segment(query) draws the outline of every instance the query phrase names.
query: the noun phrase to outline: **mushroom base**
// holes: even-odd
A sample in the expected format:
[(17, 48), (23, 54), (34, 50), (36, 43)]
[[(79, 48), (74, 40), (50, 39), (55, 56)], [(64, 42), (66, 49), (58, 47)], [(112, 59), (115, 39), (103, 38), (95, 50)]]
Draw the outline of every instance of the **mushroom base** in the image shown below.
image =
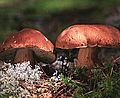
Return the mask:
[(51, 63), (55, 61), (56, 57), (54, 53), (50, 51), (46, 51), (35, 47), (29, 49), (32, 49), (34, 52), (34, 59), (35, 57), (36, 61), (46, 63)]
[(0, 52), (0, 60), (7, 63), (13, 63), (14, 62), (14, 58), (17, 50), (16, 48), (11, 48), (2, 52)]
[(30, 64), (33, 65), (35, 64), (35, 61), (33, 57), (33, 51), (31, 49), (23, 48), (22, 49), (18, 49), (14, 59), (14, 63), (21, 63), (25, 61), (30, 61)]
[(83, 48), (79, 50), (78, 55), (78, 62), (77, 67), (83, 67), (81, 66), (85, 65), (89, 68), (93, 68), (94, 65), (99, 64), (98, 57), (98, 48), (97, 47), (94, 47), (90, 48)]
[(2, 52), (0, 52), (0, 60), (8, 63), (17, 63), (25, 61), (31, 61), (31, 64), (35, 65), (33, 64), (37, 62), (51, 63), (55, 61), (56, 57), (54, 53), (52, 52), (43, 50), (36, 47), (21, 47), (19, 48), (11, 48)]

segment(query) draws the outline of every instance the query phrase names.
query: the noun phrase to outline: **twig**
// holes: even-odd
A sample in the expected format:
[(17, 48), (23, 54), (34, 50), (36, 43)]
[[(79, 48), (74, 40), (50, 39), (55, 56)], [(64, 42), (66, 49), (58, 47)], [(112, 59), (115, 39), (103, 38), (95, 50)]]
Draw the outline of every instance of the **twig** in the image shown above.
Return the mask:
[(90, 91), (86, 93), (83, 95), (87, 95), (93, 92), (94, 91)]
[(88, 84), (83, 83), (76, 80), (74, 80), (75, 82), (83, 86), (87, 86)]
[(53, 98), (57, 98), (57, 96), (64, 90), (68, 88), (66, 87), (65, 87), (62, 89), (56, 94), (55, 95)]
[[(65, 93), (62, 95), (66, 95), (71, 92), (74, 88), (73, 88), (71, 89), (70, 89)], [(73, 95), (72, 94), (72, 96), (73, 96)]]
[(98, 94), (94, 96), (94, 98), (99, 94), (100, 94), (103, 89), (104, 91), (104, 88), (103, 88), (97, 93)]
[(110, 76), (111, 78), (112, 76), (114, 64), (111, 69)]
[(107, 77), (103, 71), (101, 68), (101, 70), (105, 78), (107, 79)]
[(38, 64), (43, 72), (48, 79), (49, 77), (45, 72), (39, 63)]
[[(112, 76), (114, 64), (111, 69), (110, 76), (111, 78)], [(120, 59), (120, 57), (116, 58), (112, 63), (112, 64), (116, 62), (116, 61)]]
[(64, 83), (57, 89), (56, 89), (55, 93), (56, 92), (62, 87), (66, 84)]
[(116, 58), (113, 62), (114, 63), (118, 60), (120, 59), (120, 57)]
[(30, 94), (32, 97), (32, 93), (30, 92), (29, 91), (29, 90), (26, 85), (22, 85), (20, 82), (20, 85), (24, 87)]
[(35, 86), (45, 88), (50, 88), (48, 86), (44, 86), (33, 84), (24, 83), (20, 83), (21, 85), (26, 86), (30, 85), (31, 86)]

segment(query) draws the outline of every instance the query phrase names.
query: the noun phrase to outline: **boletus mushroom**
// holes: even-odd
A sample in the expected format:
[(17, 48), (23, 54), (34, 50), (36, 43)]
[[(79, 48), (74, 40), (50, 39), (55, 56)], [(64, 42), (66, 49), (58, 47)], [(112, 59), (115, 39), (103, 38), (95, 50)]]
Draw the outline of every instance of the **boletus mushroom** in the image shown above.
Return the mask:
[(106, 25), (73, 25), (64, 30), (58, 37), (56, 41), (56, 48), (67, 49), (80, 48), (80, 49), (78, 53), (78, 62), (77, 67), (81, 67), (83, 65), (87, 65), (88, 68), (93, 68), (93, 65), (95, 65), (100, 63), (98, 59), (98, 48), (96, 47), (120, 47), (120, 34), (119, 30), (112, 26)]
[(26, 28), (22, 30), (9, 36), (6, 40), (4, 40), (0, 46), (0, 60), (7, 62), (16, 63), (20, 63), (24, 61), (30, 61), (31, 65), (34, 65), (37, 60), (37, 62), (41, 61), (45, 63), (50, 63), (54, 61), (56, 57), (55, 56), (53, 53), (54, 45), (39, 31), (32, 29)]

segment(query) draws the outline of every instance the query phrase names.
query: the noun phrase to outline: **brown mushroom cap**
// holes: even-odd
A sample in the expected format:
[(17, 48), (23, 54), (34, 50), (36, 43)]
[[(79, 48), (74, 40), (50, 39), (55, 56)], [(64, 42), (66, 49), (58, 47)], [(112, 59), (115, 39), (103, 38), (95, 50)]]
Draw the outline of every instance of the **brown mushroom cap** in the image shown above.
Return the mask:
[(54, 46), (42, 33), (36, 30), (32, 29), (26, 29), (28, 28), (24, 29), (16, 33), (15, 33), (7, 38), (0, 46), (0, 60), (6, 60), (8, 63), (9, 61), (7, 60), (12, 60), (13, 61), (17, 50), (21, 49), (22, 47), (22, 49), (27, 48), (31, 50), (32, 50), (35, 55), (33, 56), (37, 57), (38, 61), (39, 59), (46, 63), (49, 63), (54, 61), (55, 59), (55, 55), (53, 54)]
[(110, 47), (108, 46), (115, 47), (119, 47), (120, 45), (120, 34), (119, 30), (112, 26), (104, 25), (75, 25), (71, 26), (64, 30), (58, 37), (56, 41), (56, 48), (68, 49), (77, 48), (94, 47), (94, 46), (103, 47)]
[(24, 29), (16, 33), (15, 33), (7, 38), (1, 45), (0, 48), (0, 52), (6, 50), (10, 48), (14, 48), (27, 47), (36, 47), (43, 50), (48, 51), (49, 51), (53, 52), (54, 46), (41, 32), (36, 30), (30, 29), (26, 29), (28, 28)]

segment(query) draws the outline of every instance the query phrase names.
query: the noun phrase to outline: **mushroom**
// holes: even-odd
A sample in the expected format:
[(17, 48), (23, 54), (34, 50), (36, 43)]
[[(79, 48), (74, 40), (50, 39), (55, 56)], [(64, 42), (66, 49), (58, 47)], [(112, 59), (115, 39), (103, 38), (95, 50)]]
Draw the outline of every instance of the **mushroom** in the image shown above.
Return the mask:
[(88, 68), (93, 68), (93, 65), (100, 64), (100, 63), (97, 56), (98, 54), (98, 48), (96, 47), (120, 47), (120, 34), (119, 30), (112, 26), (106, 25), (73, 25), (64, 30), (58, 37), (56, 41), (56, 48), (67, 49), (80, 48), (79, 52), (78, 53), (78, 62), (77, 67), (81, 67), (83, 65), (87, 65)]
[(41, 61), (45, 63), (50, 63), (54, 61), (56, 57), (55, 56), (53, 53), (54, 47), (54, 45), (39, 31), (32, 29), (26, 28), (18, 32), (13, 34), (10, 36), (5, 40), (1, 43), (0, 48), (0, 60), (7, 62), (16, 63), (22, 63), (24, 61), (30, 61), (31, 65), (34, 65), (37, 60), (37, 62)]

